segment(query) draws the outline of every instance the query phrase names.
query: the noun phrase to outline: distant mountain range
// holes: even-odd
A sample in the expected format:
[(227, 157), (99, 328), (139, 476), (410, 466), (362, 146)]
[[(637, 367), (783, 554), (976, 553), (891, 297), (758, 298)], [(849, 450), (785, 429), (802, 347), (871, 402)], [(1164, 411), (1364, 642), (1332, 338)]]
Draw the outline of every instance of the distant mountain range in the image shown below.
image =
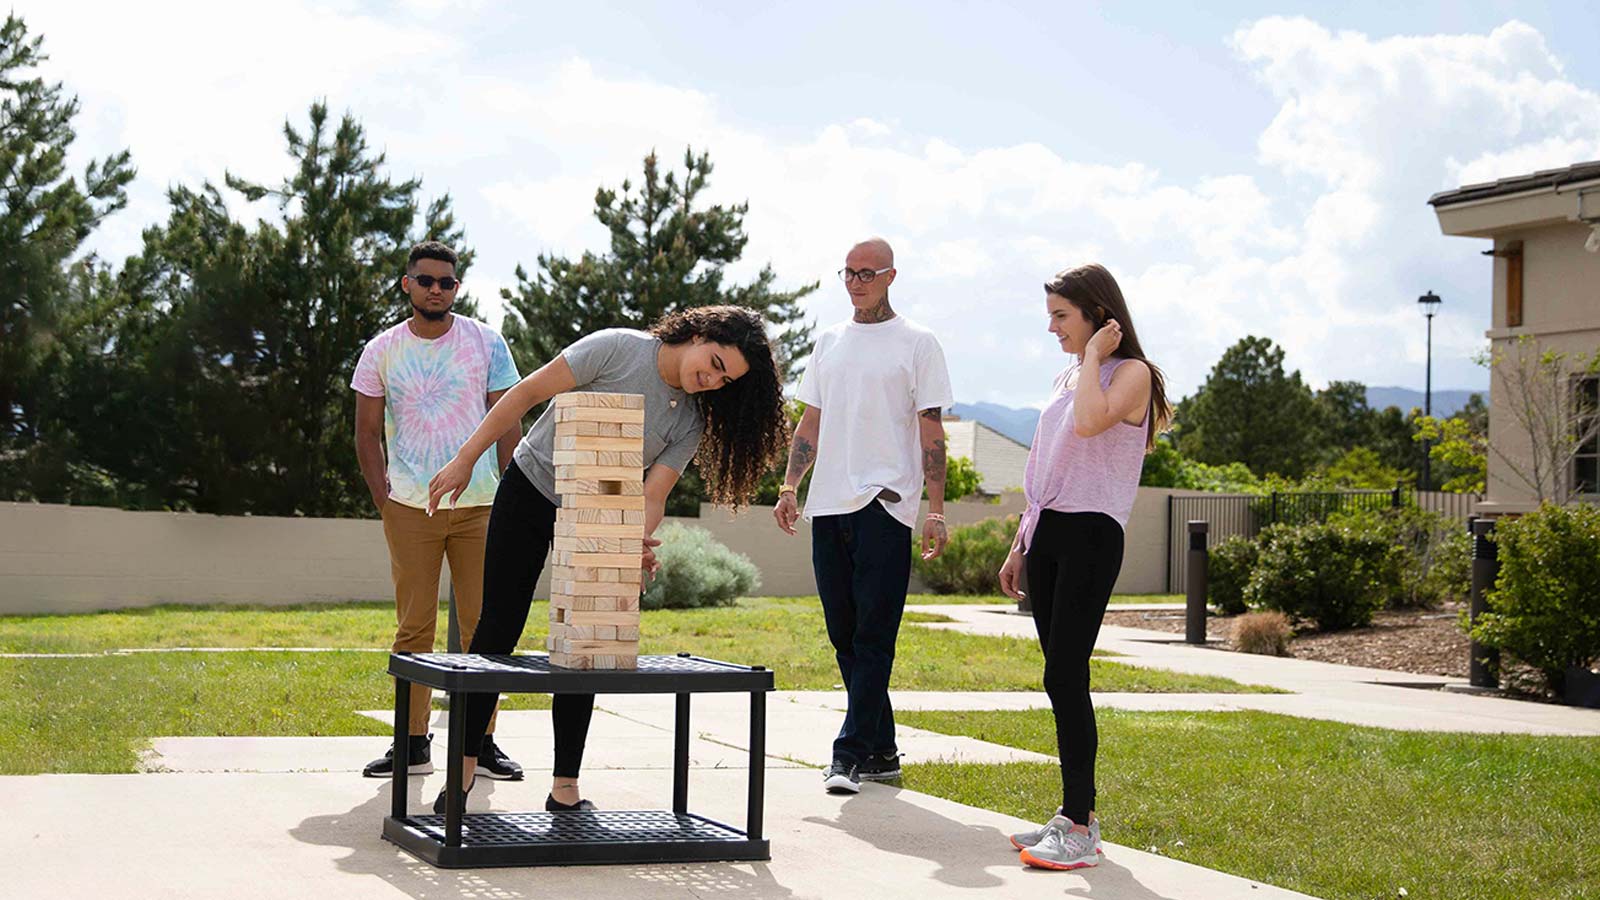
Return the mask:
[[(992, 403), (983, 402), (974, 404), (956, 403), (948, 411), (964, 420), (977, 421), (1025, 445), (1030, 445), (1039, 418), (1039, 410), (1032, 408), (1014, 408)], [(1368, 387), (1367, 392), (1368, 405), (1376, 410), (1395, 406), (1406, 412), (1413, 408), (1421, 408), (1425, 402), (1423, 392), (1399, 387)], [(1487, 392), (1471, 390), (1435, 390), (1432, 397), (1433, 411), (1436, 416), (1449, 416), (1463, 407), (1472, 394)]]

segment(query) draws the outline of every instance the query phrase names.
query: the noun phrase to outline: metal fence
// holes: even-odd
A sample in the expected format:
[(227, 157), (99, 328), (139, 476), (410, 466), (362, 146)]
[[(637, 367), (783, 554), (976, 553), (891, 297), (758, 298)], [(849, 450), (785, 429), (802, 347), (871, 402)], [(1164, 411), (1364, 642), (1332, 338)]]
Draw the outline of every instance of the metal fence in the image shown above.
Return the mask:
[(1334, 513), (1391, 508), (1412, 505), (1466, 522), (1475, 504), (1482, 499), (1479, 495), (1436, 492), (1419, 492), (1402, 486), (1389, 490), (1359, 490), (1328, 492), (1277, 492), (1259, 495), (1235, 494), (1216, 494), (1169, 497), (1167, 517), (1167, 589), (1170, 594), (1184, 591), (1187, 564), (1186, 523), (1192, 520), (1203, 520), (1210, 523), (1208, 545), (1213, 546), (1230, 537), (1255, 538), (1265, 526), (1277, 523), (1304, 524), (1323, 521)]

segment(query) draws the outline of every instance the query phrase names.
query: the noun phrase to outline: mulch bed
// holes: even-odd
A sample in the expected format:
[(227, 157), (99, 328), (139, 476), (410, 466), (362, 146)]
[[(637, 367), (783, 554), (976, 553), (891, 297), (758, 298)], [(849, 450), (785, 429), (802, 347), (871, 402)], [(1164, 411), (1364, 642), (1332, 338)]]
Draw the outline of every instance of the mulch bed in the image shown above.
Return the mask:
[[(1469, 640), (1460, 623), (1465, 612), (1465, 603), (1447, 603), (1431, 609), (1383, 610), (1376, 613), (1370, 626), (1327, 633), (1308, 631), (1291, 638), (1288, 655), (1295, 658), (1417, 674), (1468, 678)], [(1137, 611), (1112, 608), (1105, 615), (1104, 624), (1184, 634), (1186, 621), (1183, 610)], [(1489, 693), (1511, 699), (1558, 702), (1543, 689), (1534, 671), (1513, 661), (1502, 670), (1502, 689)], [(1235, 616), (1212, 615), (1207, 620), (1208, 646), (1234, 651), (1231, 636)]]
[[(1379, 611), (1370, 626), (1329, 633), (1310, 632), (1296, 636), (1290, 643), (1290, 657), (1428, 675), (1468, 677), (1468, 638), (1459, 625), (1463, 604), (1450, 603), (1434, 609)], [(1186, 629), (1183, 611), (1120, 611), (1108, 610), (1104, 624), (1181, 633)], [(1234, 617), (1208, 616), (1208, 638), (1229, 648)]]

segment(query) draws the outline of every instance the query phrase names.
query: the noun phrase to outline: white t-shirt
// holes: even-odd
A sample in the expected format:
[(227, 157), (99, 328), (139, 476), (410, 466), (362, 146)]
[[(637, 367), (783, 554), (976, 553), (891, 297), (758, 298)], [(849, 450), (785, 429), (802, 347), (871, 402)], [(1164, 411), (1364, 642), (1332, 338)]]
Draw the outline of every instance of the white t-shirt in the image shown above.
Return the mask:
[(863, 324), (850, 321), (833, 326), (819, 335), (796, 397), (804, 404), (821, 409), (816, 461), (805, 508), (805, 518), (852, 513), (861, 509), (886, 488), (903, 499), (883, 505), (894, 517), (915, 530), (923, 486), (919, 411), (949, 406), (953, 399), (942, 347), (932, 332), (898, 315), (883, 323)]

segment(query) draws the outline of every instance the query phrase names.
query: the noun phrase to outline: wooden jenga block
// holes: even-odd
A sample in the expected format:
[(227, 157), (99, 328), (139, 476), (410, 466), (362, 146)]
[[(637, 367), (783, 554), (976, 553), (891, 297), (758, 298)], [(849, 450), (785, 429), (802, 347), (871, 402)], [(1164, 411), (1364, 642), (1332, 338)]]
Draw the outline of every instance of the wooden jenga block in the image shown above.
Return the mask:
[(631, 477), (643, 469), (643, 452), (627, 452), (614, 450), (574, 449), (554, 451), (552, 460), (558, 471), (557, 477), (592, 477), (583, 475), (573, 476), (564, 476), (559, 474), (560, 468), (568, 466), (585, 466), (620, 467), (633, 473), (622, 477)]
[(640, 591), (638, 584), (614, 582), (551, 581), (551, 592), (573, 598), (582, 597), (629, 597), (638, 595)]
[(642, 466), (642, 450), (638, 437), (586, 435), (576, 433), (566, 434), (561, 432), (562, 425), (558, 425), (553, 449), (558, 453), (575, 451), (604, 452), (612, 452), (628, 454), (639, 453)]
[(643, 482), (642, 467), (637, 466), (591, 465), (564, 465), (556, 464), (554, 473), (557, 481), (583, 481), (592, 480), (596, 481)]
[(641, 530), (638, 526), (621, 523), (619, 514), (617, 523), (589, 522), (565, 522), (558, 516), (555, 532), (557, 537), (606, 538), (642, 540)]
[[(625, 522), (625, 510), (617, 509), (569, 509), (565, 507), (558, 511), (557, 524), (630, 524)], [(632, 524), (642, 524), (642, 511), (639, 515), (640, 521)]]
[(571, 613), (572, 624), (599, 626), (636, 626), (639, 618), (637, 612), (617, 611), (593, 611), (591, 612), (577, 612)]
[(626, 626), (618, 626), (617, 631), (617, 640), (638, 641), (640, 637), (640, 630), (638, 624), (633, 624)]
[(577, 423), (586, 422), (643, 425), (645, 414), (643, 408), (633, 409), (606, 407), (568, 406), (557, 406), (555, 421), (558, 425), (571, 422)]
[(555, 539), (555, 545), (558, 549), (589, 553), (632, 554), (641, 554), (643, 549), (642, 539), (628, 539), (613, 537), (578, 537), (560, 536)]
[(561, 494), (565, 504), (569, 495), (641, 497), (640, 508), (642, 508), (643, 480), (636, 477), (632, 480), (608, 479), (604, 480), (596, 479), (572, 480), (557, 479), (556, 484), (557, 492)]
[(557, 395), (554, 402), (557, 409), (572, 407), (602, 407), (644, 410), (644, 399), (642, 395), (622, 393), (592, 392), (570, 392)]
[(643, 525), (644, 498), (641, 490), (639, 494), (567, 494), (562, 497), (563, 509), (595, 509), (633, 511), (639, 512), (639, 525)]

